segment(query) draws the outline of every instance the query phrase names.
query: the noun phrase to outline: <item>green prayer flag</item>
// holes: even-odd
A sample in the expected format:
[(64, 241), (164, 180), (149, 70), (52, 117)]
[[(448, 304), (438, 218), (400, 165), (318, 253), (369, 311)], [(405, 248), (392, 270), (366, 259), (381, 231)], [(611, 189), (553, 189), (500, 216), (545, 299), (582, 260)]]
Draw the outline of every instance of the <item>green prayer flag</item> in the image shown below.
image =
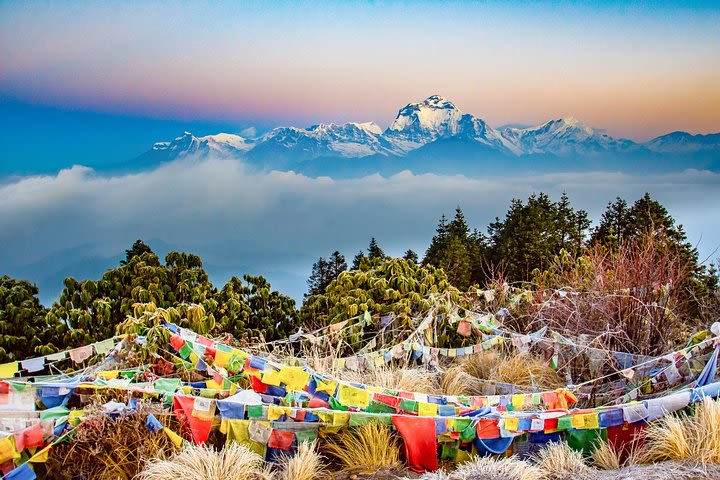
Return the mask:
[(418, 401), (403, 398), (400, 403), (399, 406), (400, 410), (406, 412), (417, 412), (418, 410)]
[(190, 355), (192, 353), (192, 349), (189, 345), (187, 341), (180, 349), (178, 353), (183, 359), (187, 359)]
[(156, 380), (153, 384), (154, 387), (157, 392), (166, 393), (175, 393), (180, 384), (180, 379), (176, 378), (161, 378)]
[(572, 429), (572, 416), (570, 415), (566, 415), (559, 418), (558, 419), (558, 423), (557, 430), (568, 430)]
[(295, 435), (298, 445), (304, 442), (310, 443), (317, 439), (318, 434), (316, 428), (312, 428), (314, 429), (300, 430), (295, 432)]
[(261, 418), (263, 415), (263, 409), (262, 405), (249, 405), (247, 406), (248, 418)]

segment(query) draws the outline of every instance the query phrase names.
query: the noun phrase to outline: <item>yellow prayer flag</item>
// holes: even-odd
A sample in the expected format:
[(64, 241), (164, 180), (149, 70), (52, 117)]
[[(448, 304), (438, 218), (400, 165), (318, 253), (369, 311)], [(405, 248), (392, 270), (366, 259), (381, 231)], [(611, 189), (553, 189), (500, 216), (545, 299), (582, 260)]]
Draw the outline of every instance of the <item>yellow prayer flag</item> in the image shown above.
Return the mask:
[(519, 418), (517, 417), (507, 417), (509, 418), (505, 418), (505, 422), (504, 426), (505, 430), (511, 431), (513, 432), (518, 431), (519, 425)]
[(222, 384), (221, 384), (217, 382), (213, 379), (208, 379), (206, 382), (206, 387), (207, 389), (216, 390), (222, 390)]
[(368, 390), (362, 389), (348, 385), (341, 384), (339, 388), (339, 393), (338, 398), (341, 404), (346, 406), (365, 407), (369, 405), (371, 397), (371, 392)]
[(457, 349), (455, 348), (450, 348), (452, 349), (448, 349), (448, 357), (453, 358), (457, 356)]
[(280, 381), (285, 384), (288, 390), (295, 390), (302, 391), (307, 384), (310, 378), (310, 374), (302, 369), (301, 367), (296, 367), (282, 366), (279, 372)]
[(589, 413), (584, 415), (584, 425), (586, 429), (599, 429), (599, 418), (598, 413)]
[(229, 362), (232, 356), (232, 352), (227, 352), (220, 350), (216, 350), (214, 361), (214, 366), (219, 367), (225, 367)]
[(119, 370), (113, 370), (109, 371), (101, 371), (97, 373), (97, 378), (101, 378), (105, 380), (110, 380), (118, 378), (119, 374)]
[(16, 448), (13, 434), (0, 439), (0, 464), (6, 462), (10, 460), (14, 460), (20, 458), (20, 455)]
[(266, 371), (268, 372), (263, 373), (262, 378), (262, 382), (268, 385), (279, 386), (281, 383), (282, 379), (279, 371), (271, 370)]
[(525, 400), (525, 396), (521, 394), (513, 394), (511, 398), (511, 403), (513, 407), (517, 409), (522, 407), (524, 404)]
[(333, 395), (337, 387), (337, 382), (329, 380), (317, 380), (317, 386), (316, 391), (326, 393), (329, 395)]
[(35, 453), (28, 461), (31, 463), (44, 463), (48, 460), (50, 450), (53, 445), (48, 445)]
[(350, 412), (343, 412), (335, 411), (333, 412), (332, 425), (335, 426), (343, 426), (348, 424), (350, 419)]
[(0, 378), (6, 379), (7, 378), (13, 378), (18, 371), (18, 362), (11, 362), (0, 365)]
[(433, 403), (419, 402), (418, 405), (418, 416), (436, 416), (438, 412), (438, 405)]
[(182, 447), (183, 443), (183, 439), (176, 433), (171, 430), (167, 427), (164, 427), (163, 430), (174, 445), (179, 448)]
[(583, 414), (575, 414), (571, 416), (572, 422), (572, 427), (575, 429), (584, 429), (585, 427), (585, 415)]
[(275, 405), (269, 405), (268, 408), (267, 418), (271, 421), (277, 420), (286, 414), (289, 414), (290, 409), (287, 407), (282, 407)]
[(84, 414), (84, 409), (80, 409), (82, 410), (71, 410), (68, 414), (68, 421), (73, 427), (77, 426), (80, 422), (81, 418)]

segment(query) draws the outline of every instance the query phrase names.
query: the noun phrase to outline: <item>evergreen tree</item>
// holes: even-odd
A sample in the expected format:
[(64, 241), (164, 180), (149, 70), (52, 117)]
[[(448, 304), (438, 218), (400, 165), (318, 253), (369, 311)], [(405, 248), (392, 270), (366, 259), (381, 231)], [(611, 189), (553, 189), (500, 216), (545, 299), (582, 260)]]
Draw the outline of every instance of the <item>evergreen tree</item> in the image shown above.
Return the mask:
[(515, 281), (528, 280), (533, 269), (545, 267), (561, 249), (571, 253), (580, 252), (589, 223), (586, 211), (574, 210), (565, 195), (559, 202), (553, 202), (544, 192), (529, 198), (526, 204), (517, 199), (513, 199), (504, 220), (497, 218), (488, 228), (491, 245), (493, 264), (503, 265), (510, 280)]
[(308, 293), (306, 296), (322, 293), (330, 282), (336, 278), (341, 273), (347, 270), (347, 264), (345, 258), (339, 251), (335, 251), (331, 255), (328, 261), (321, 256), (318, 261), (313, 264), (312, 273), (308, 281)]
[(57, 324), (49, 325), (46, 319), (47, 310), (40, 302), (37, 296), (39, 291), (36, 286), (24, 280), (17, 280), (5, 275), (0, 278), (0, 363), (4, 363), (43, 355), (57, 351), (63, 346), (54, 337), (54, 333), (63, 331), (64, 326)]
[(375, 259), (384, 259), (385, 255), (383, 251), (378, 244), (375, 238), (372, 237), (369, 244), (368, 250), (368, 258), (372, 260)]
[(406, 260), (412, 263), (417, 264), (419, 260), (417, 253), (416, 253), (411, 249), (409, 249), (404, 253), (403, 258)]
[(485, 242), (484, 237), (476, 232), (470, 233), (462, 209), (458, 206), (455, 211), (455, 215), (452, 221), (448, 223), (444, 213), (441, 218), (434, 236), (423, 260), (423, 265), (432, 265), (443, 269), (447, 274), (451, 284), (462, 290), (467, 289), (472, 282), (480, 281), (482, 274), (482, 264), (485, 252)]
[(365, 254), (361, 249), (354, 257), (353, 259), (352, 270), (359, 270), (363, 264), (363, 260), (367, 260)]
[(593, 231), (590, 240), (590, 244), (600, 243), (616, 251), (623, 240), (623, 236), (628, 232), (629, 212), (629, 207), (624, 199), (617, 197), (615, 202), (609, 202), (602, 216), (599, 224)]

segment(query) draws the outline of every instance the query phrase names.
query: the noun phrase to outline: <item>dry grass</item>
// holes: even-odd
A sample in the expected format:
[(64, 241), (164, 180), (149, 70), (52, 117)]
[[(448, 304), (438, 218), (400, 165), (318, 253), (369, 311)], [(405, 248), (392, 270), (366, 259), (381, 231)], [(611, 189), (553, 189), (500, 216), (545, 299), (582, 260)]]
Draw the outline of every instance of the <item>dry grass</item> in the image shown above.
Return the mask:
[(599, 468), (605, 470), (616, 470), (622, 468), (638, 465), (642, 463), (643, 456), (645, 455), (645, 446), (635, 441), (625, 447), (620, 451), (615, 448), (612, 444), (604, 440), (600, 440), (597, 445), (591, 456), (594, 465)]
[(696, 406), (696, 416), (668, 416), (656, 422), (649, 424), (646, 430), (647, 449), (643, 459), (643, 463), (649, 463), (668, 460), (681, 461), (691, 461), (701, 463), (720, 463), (720, 401), (707, 398)]
[(448, 395), (478, 395), (483, 394), (483, 387), (488, 381), (495, 382), (502, 382), (530, 388), (552, 389), (562, 387), (565, 383), (561, 377), (555, 372), (543, 358), (529, 354), (522, 354), (504, 355), (497, 351), (488, 351), (463, 357), (445, 370), (440, 382), (443, 392)]
[(554, 479), (565, 479), (571, 476), (578, 478), (585, 478), (591, 475), (591, 470), (585, 463), (581, 453), (572, 449), (564, 442), (550, 444), (545, 448), (533, 456), (532, 460), (541, 471), (541, 478), (549, 480)]
[(472, 460), (464, 463), (448, 476), (449, 480), (493, 480), (497, 479), (514, 480), (541, 480), (541, 474), (540, 470), (524, 461), (512, 458), (498, 459), (483, 457), (476, 457)]
[(437, 374), (425, 368), (419, 368), (405, 367), (395, 368), (384, 366), (382, 367), (376, 367), (372, 370), (362, 371), (353, 371), (345, 370), (336, 372), (334, 376), (345, 381), (361, 383), (368, 385), (411, 392), (429, 393), (430, 394), (439, 393), (438, 376)]
[(294, 456), (283, 456), (278, 464), (279, 470), (275, 478), (278, 480), (311, 480), (329, 478), (329, 475), (324, 464), (322, 456), (318, 453), (315, 442), (310, 443), (304, 442), (299, 445)]
[(211, 447), (190, 445), (168, 459), (153, 459), (149, 460), (145, 469), (138, 475), (137, 480), (268, 480), (272, 478), (269, 468), (264, 462), (263, 458), (246, 447), (236, 443), (231, 443), (219, 451)]
[(479, 395), (483, 393), (482, 388), (484, 384), (479, 378), (467, 372), (464, 365), (458, 364), (450, 367), (446, 369), (441, 379), (441, 384), (442, 392), (447, 395)]
[(400, 446), (397, 436), (393, 434), (389, 427), (375, 423), (370, 423), (358, 427), (349, 429), (328, 437), (325, 447), (327, 453), (338, 460), (344, 470), (352, 470), (357, 469), (364, 472), (371, 472), (383, 468), (391, 469), (400, 466)]
[(130, 480), (140, 472), (148, 458), (161, 457), (172, 452), (175, 448), (164, 433), (153, 434), (145, 427), (146, 413), (153, 413), (161, 422), (177, 431), (177, 424), (171, 414), (164, 413), (159, 407), (140, 402), (137, 413), (124, 414), (114, 420), (94, 406), (86, 409), (87, 417), (74, 431), (73, 442), (56, 444), (45, 466), (44, 478), (60, 480), (75, 478), (90, 478), (96, 480)]

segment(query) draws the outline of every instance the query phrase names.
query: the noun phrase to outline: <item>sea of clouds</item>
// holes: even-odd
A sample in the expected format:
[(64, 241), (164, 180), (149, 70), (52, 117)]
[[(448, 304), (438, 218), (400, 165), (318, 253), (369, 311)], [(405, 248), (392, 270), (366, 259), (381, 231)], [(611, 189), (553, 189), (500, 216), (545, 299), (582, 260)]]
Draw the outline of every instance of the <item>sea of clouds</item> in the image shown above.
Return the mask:
[(386, 178), (377, 175), (354, 179), (311, 178), (291, 172), (252, 173), (237, 161), (214, 158), (181, 160), (145, 172), (112, 176), (102, 175), (79, 165), (52, 175), (15, 178), (0, 185), (0, 273), (29, 279), (40, 286), (42, 300), (48, 303), (59, 293), (64, 276), (98, 278), (105, 269), (112, 267), (136, 238), (142, 238), (160, 253), (176, 248), (201, 255), (212, 280), (218, 285), (233, 274), (249, 273), (266, 275), (276, 287), (300, 299), (313, 261), (339, 248), (350, 260), (357, 250), (365, 247), (373, 235), (388, 254), (400, 255), (410, 247), (422, 255), (443, 212), (451, 216), (456, 205), (462, 206), (471, 227), (484, 231), (488, 223), (503, 216), (512, 198), (525, 199), (534, 192), (546, 192), (556, 199), (565, 190), (576, 207), (588, 210), (596, 224), (607, 202), (620, 195), (631, 203), (647, 191), (662, 202), (685, 228), (691, 241), (698, 244), (703, 257), (717, 258), (720, 241), (720, 173), (691, 170), (677, 173), (636, 175), (610, 172), (502, 176), (484, 179), (405, 172)]

